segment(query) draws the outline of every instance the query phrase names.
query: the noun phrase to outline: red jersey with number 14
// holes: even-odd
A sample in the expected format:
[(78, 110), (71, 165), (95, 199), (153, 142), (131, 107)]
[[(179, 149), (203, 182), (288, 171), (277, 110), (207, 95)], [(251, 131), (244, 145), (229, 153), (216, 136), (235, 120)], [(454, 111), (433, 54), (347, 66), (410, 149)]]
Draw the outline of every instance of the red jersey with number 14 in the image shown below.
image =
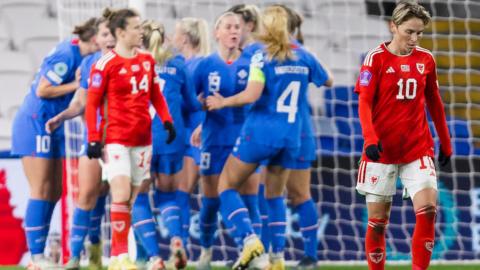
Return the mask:
[[(443, 152), (448, 155), (452, 153), (449, 133), (447, 128), (443, 106), (440, 96), (436, 72), (436, 65), (432, 54), (426, 49), (417, 46), (409, 55), (396, 55), (389, 51), (386, 44), (382, 44), (369, 52), (364, 60), (355, 89), (359, 96), (359, 113), (365, 142), (364, 147), (381, 142), (383, 149), (379, 163), (394, 164), (408, 163), (426, 155), (433, 157), (434, 145), (427, 120), (425, 107), (427, 107), (434, 122), (442, 147)], [(362, 160), (368, 160), (364, 153)]]
[[(91, 71), (86, 110), (86, 118), (89, 142), (103, 141), (107, 144), (116, 143), (128, 146), (143, 146), (151, 144), (151, 118), (148, 111), (151, 102), (163, 122), (172, 120), (166, 103), (161, 91), (157, 75), (154, 70), (155, 62), (150, 53), (138, 50), (133, 58), (123, 58), (112, 50), (99, 59)], [(102, 115), (102, 121), (99, 128), (96, 112), (99, 107)]]

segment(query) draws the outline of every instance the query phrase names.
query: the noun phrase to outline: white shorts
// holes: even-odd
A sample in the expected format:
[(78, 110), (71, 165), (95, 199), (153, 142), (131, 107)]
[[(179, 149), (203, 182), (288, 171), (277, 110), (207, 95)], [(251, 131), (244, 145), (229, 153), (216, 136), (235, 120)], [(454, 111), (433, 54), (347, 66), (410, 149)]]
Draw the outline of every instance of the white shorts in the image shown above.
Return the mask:
[(129, 147), (118, 144), (107, 144), (105, 147), (105, 157), (104, 166), (109, 183), (114, 177), (122, 175), (130, 177), (132, 185), (139, 186), (143, 180), (150, 178), (150, 165), (152, 150), (152, 146)]
[(433, 188), (437, 191), (437, 181), (435, 167), (432, 158), (428, 156), (425, 156), (407, 164), (385, 164), (373, 162), (361, 161), (358, 174), (356, 190), (363, 195), (367, 195), (367, 202), (380, 202), (391, 201), (391, 199), (396, 192), (396, 184), (397, 178), (400, 178), (407, 195), (413, 199), (416, 193), (426, 188)]

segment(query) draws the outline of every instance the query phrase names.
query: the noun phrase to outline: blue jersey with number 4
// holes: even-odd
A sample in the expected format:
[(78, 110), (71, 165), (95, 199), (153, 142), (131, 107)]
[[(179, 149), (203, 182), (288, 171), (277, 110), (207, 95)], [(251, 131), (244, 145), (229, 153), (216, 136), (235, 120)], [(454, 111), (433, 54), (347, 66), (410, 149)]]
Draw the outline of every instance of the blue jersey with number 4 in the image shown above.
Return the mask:
[(264, 76), (265, 80), (264, 89), (260, 98), (253, 105), (242, 131), (242, 136), (256, 143), (282, 148), (285, 147), (300, 147), (300, 136), (306, 120), (304, 111), (308, 111), (307, 89), (309, 83), (313, 83), (318, 86), (323, 85), (328, 78), (327, 72), (323, 68), (313, 56), (303, 48), (297, 46), (293, 46), (294, 60), (289, 59), (282, 62), (275, 60), (268, 60), (265, 52), (256, 53), (252, 58), (251, 69), (255, 68), (260, 69)]
[[(196, 69), (194, 78), (196, 89), (206, 97), (216, 92), (225, 97), (234, 95), (244, 90), (248, 81), (250, 59), (241, 56), (235, 61), (231, 63), (227, 63), (222, 59), (218, 53), (213, 53), (201, 61)], [(202, 127), (202, 147), (215, 146), (233, 146), (239, 134), (246, 117), (248, 107), (238, 107), (234, 108), (226, 108), (219, 110), (207, 112)]]

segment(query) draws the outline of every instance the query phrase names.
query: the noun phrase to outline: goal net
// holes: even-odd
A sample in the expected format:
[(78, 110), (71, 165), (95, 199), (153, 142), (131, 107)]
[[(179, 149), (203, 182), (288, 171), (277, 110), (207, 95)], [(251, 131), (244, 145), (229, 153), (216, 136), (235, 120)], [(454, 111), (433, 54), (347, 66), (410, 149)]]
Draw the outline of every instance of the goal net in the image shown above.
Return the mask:
[[(311, 192), (319, 210), (318, 255), (321, 260), (336, 261), (364, 261), (364, 238), (367, 221), (367, 215), (364, 198), (356, 193), (355, 189), (358, 164), (363, 144), (358, 116), (358, 96), (352, 92), (362, 60), (368, 50), (391, 38), (387, 22), (395, 5), (394, 0), (327, 0), (323, 1), (303, 0), (259, 0), (241, 2), (257, 4), (260, 8), (272, 3), (283, 3), (304, 15), (303, 31), (306, 45), (333, 73), (336, 85), (331, 88), (310, 89), (309, 94), (315, 120), (318, 159), (312, 168), (312, 179)], [(420, 45), (432, 51), (437, 61), (439, 82), (452, 138), (454, 153), (451, 164), (445, 169), (438, 169), (439, 204), (436, 228), (436, 241), (433, 253), (433, 260), (472, 260), (480, 258), (480, 160), (480, 22), (480, 2), (472, 0), (453, 1), (447, 0), (419, 1), (429, 10), (433, 18), (432, 24), (426, 31)], [(175, 21), (186, 16), (202, 17), (212, 24), (214, 19), (222, 12), (240, 1), (222, 0), (143, 0), (136, 3), (142, 5), (147, 19), (154, 19), (164, 24), (169, 35), (173, 33)], [(387, 235), (387, 260), (410, 260), (411, 237), (415, 222), (412, 203), (401, 199), (400, 185), (394, 200)], [(72, 25), (90, 16), (99, 15), (104, 6), (126, 6), (128, 1), (86, 0), (58, 0), (59, 29), (64, 36), (69, 33)], [(301, 234), (297, 222), (299, 217), (289, 210), (287, 232), (288, 237), (286, 255), (289, 260), (299, 260), (303, 254)], [(226, 261), (236, 257), (234, 245), (223, 229), (216, 236), (214, 251), (214, 260)], [(191, 251), (195, 260), (199, 252), (199, 231), (198, 220), (199, 198), (196, 193), (192, 198)], [(71, 179), (75, 178), (75, 162), (67, 163), (67, 173)], [(165, 239), (161, 244), (162, 250), (168, 252), (168, 243)], [(78, 139), (77, 133), (66, 133), (73, 140)], [(167, 231), (160, 225), (160, 232), (164, 237)], [(69, 150), (70, 157), (74, 157), (74, 150)], [(435, 136), (435, 131), (431, 122), (432, 131)]]

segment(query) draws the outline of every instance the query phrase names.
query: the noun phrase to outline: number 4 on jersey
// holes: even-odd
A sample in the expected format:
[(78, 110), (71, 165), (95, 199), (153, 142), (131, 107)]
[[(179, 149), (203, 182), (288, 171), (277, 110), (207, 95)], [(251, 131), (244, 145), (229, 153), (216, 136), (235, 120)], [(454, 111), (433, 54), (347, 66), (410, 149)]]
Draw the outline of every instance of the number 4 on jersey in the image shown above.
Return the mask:
[[(277, 106), (276, 108), (277, 112), (281, 112), (288, 113), (288, 123), (292, 123), (295, 122), (296, 114), (298, 110), (298, 101), (300, 86), (300, 82), (298, 81), (292, 81), (282, 93), (278, 99), (277, 102)], [(290, 97), (290, 103), (286, 105), (286, 101), (289, 95)]]

